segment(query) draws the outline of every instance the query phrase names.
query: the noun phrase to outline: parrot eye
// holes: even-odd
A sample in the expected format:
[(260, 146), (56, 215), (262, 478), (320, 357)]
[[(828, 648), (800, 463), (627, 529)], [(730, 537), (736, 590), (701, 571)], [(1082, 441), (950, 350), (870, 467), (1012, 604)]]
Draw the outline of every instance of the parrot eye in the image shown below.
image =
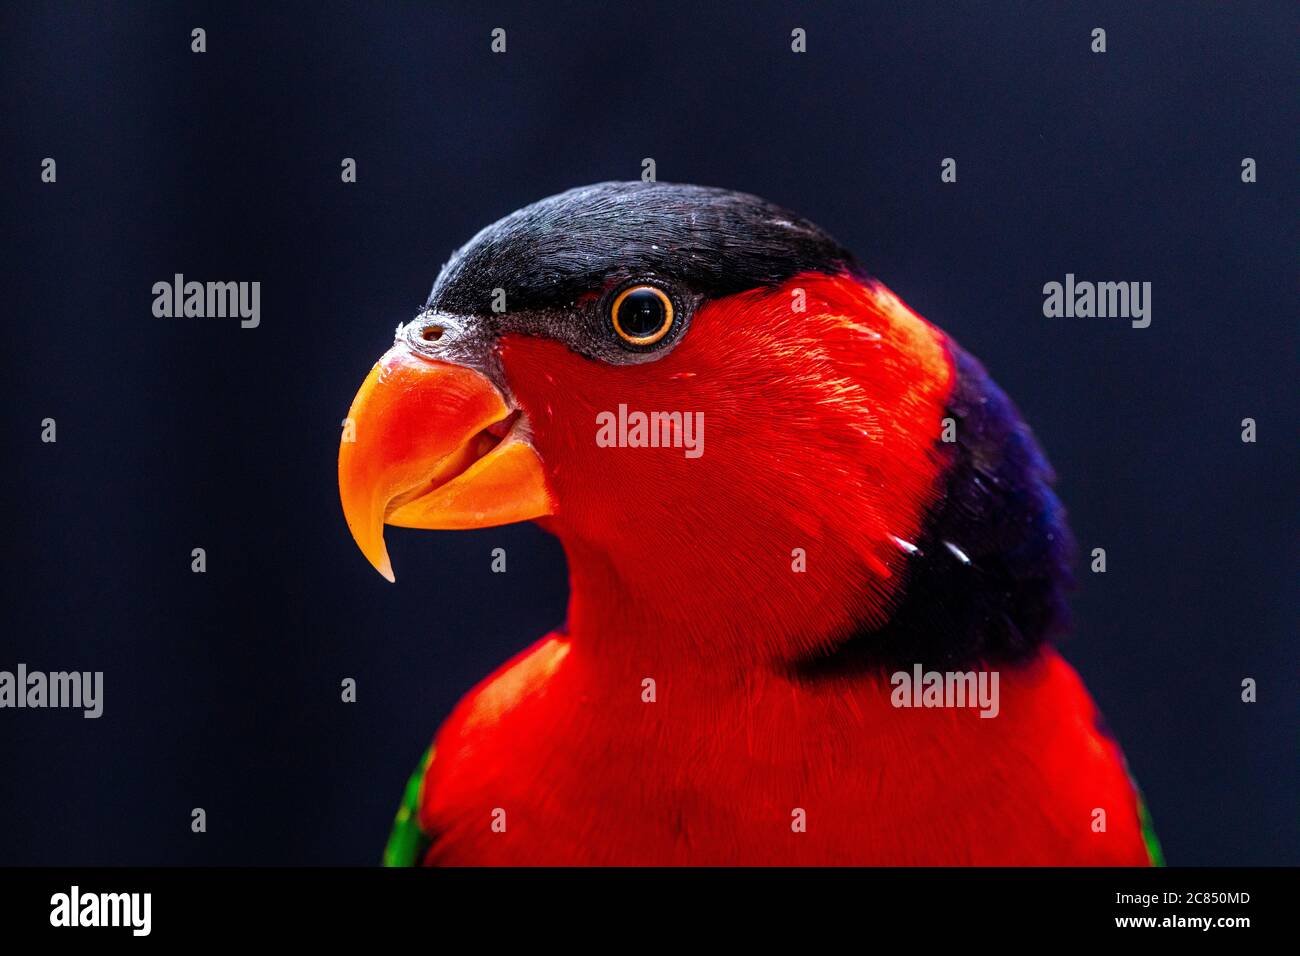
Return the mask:
[(635, 285), (624, 290), (615, 297), (610, 308), (611, 318), (615, 330), (623, 341), (636, 346), (647, 346), (657, 343), (667, 335), (673, 325), (675, 313), (672, 301), (666, 293), (657, 287), (646, 285)]

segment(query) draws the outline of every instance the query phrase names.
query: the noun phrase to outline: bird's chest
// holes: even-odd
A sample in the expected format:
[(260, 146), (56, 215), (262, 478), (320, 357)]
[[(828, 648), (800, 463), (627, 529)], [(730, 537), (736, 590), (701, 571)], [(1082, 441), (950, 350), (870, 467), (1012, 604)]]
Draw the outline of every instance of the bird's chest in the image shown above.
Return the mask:
[[(431, 862), (450, 864), (664, 864), (849, 862), (845, 829), (872, 825), (859, 800), (867, 777), (851, 766), (868, 759), (857, 727), (835, 726), (835, 717), (788, 694), (754, 696), (752, 689), (687, 688), (659, 683), (651, 694), (641, 681), (623, 689), (594, 691), (557, 680), (544, 693), (515, 701), (486, 720), (458, 715), (439, 734), (437, 757), (427, 782), (423, 820), (436, 837)], [(826, 818), (839, 819), (837, 828), (825, 827)], [(809, 814), (823, 816), (818, 828)]]
[[(426, 782), (421, 820), (435, 840), (428, 862), (445, 864), (792, 865), (858, 864), (903, 865), (1102, 863), (1129, 865), (1145, 860), (1131, 789), (1115, 750), (1094, 732), (1090, 704), (1069, 667), (1054, 658), (1046, 667), (1004, 676), (999, 716), (988, 720), (970, 709), (893, 707), (888, 686), (852, 685), (811, 693), (778, 679), (725, 688), (663, 680), (649, 696), (638, 681), (601, 681), (598, 690), (555, 666), (540, 693), (517, 693), (518, 682), (494, 689), (491, 682), (466, 701), (442, 730)], [(1108, 829), (1094, 827), (1098, 807), (1108, 812)]]

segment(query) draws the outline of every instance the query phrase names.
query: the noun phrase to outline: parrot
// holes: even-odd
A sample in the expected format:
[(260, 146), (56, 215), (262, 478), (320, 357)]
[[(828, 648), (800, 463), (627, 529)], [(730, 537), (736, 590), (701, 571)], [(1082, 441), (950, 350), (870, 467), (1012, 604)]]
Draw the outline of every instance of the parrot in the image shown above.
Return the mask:
[(392, 583), (384, 527), (448, 531), (533, 521), (562, 544), (570, 592), (565, 621), (480, 682), (452, 709), (408, 781), (382, 860), (392, 866), (1162, 866), (1161, 849), (1122, 752), (1078, 675), (1055, 646), (1068, 630), (1074, 543), (1046, 456), (1016, 408), (975, 357), (909, 307), (818, 225), (754, 195), (706, 186), (636, 181), (585, 185), (523, 207), (482, 230), (444, 263), (425, 302), (371, 369), (352, 402), (338, 456), (338, 490), (348, 530), (366, 560)]

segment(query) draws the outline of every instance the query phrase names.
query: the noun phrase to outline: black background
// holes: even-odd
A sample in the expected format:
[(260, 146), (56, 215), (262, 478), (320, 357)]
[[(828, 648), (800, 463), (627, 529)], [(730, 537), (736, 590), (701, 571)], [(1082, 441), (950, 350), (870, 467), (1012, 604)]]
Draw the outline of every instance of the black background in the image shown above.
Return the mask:
[[(699, 4), (588, 5), (415, 5), (7, 5), (0, 14), (5, 222), (5, 567), (0, 669), (104, 670), (106, 714), (96, 722), (69, 711), (0, 711), (0, 862), (25, 864), (374, 863), (407, 774), (454, 701), (482, 675), (563, 619), (566, 575), (560, 546), (531, 525), (457, 534), (390, 532), (397, 586), (382, 581), (353, 547), (337, 501), (335, 466), (340, 422), (362, 377), (424, 296), (445, 256), (480, 227), (530, 201), (588, 181), (637, 178), (643, 156), (656, 158), (659, 178), (754, 191), (820, 222), (909, 303), (983, 359), (1046, 445), (1082, 549), (1107, 548), (1108, 574), (1082, 574), (1066, 655), (1082, 673), (1141, 781), (1171, 864), (1300, 863), (1296, 823), (1296, 401), (1296, 8), (1290, 4)], [(1044, 319), (1041, 287), (1070, 271), (1081, 279), (1151, 281), (1153, 323), (1142, 331), (1119, 319)], [(155, 319), (150, 286), (179, 272), (193, 279), (261, 281), (262, 326), (244, 331), (236, 319)], [(489, 550), (507, 547), (509, 575), (490, 574)], [(494, 26), (508, 29), (508, 54), (488, 52)], [(341, 158), (357, 158), (358, 184), (340, 183)], [(1259, 681), (1259, 703), (1239, 701), (1242, 677)], [(208, 53), (190, 53), (190, 28), (207, 29)], [(207, 809), (208, 833), (190, 833), (190, 808)], [(808, 30), (808, 54), (790, 53), (792, 27)], [(1108, 53), (1089, 52), (1092, 27), (1107, 28)], [(958, 183), (940, 183), (940, 160), (957, 158)], [(58, 444), (40, 443), (42, 418), (58, 420)], [(191, 548), (207, 549), (208, 573), (190, 573)], [(342, 678), (357, 678), (359, 702), (340, 703)], [(58, 183), (39, 182), (43, 157), (58, 160)], [(1239, 441), (1245, 416), (1259, 421), (1258, 444)], [(1258, 160), (1259, 182), (1240, 182), (1244, 156)]]

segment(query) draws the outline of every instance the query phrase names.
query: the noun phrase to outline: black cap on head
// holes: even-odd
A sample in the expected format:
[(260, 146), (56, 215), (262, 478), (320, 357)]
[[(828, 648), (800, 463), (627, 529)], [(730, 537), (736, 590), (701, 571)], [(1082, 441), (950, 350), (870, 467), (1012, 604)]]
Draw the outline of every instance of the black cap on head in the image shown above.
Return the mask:
[(574, 189), (531, 204), (487, 227), (453, 255), (434, 284), (427, 306), (440, 312), (468, 315), (489, 313), (494, 289), (507, 289), (511, 310), (540, 311), (568, 308), (581, 296), (627, 281), (650, 277), (669, 278), (708, 300), (780, 282), (806, 271), (836, 273), (855, 268), (851, 254), (813, 223), (753, 195), (709, 187), (633, 181), (602, 183)]

